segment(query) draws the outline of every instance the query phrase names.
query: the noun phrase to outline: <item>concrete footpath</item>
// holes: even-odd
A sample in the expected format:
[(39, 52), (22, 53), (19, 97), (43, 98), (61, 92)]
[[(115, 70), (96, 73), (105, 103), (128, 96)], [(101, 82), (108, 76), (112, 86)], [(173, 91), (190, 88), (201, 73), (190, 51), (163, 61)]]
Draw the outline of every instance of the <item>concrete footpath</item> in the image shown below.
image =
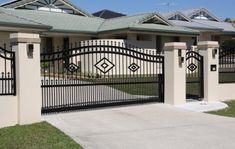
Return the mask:
[(201, 113), (192, 112), (176, 108), (170, 105), (158, 104), (146, 104), (148, 105), (133, 106), (87, 111), (50, 115), (44, 116), (44, 119), (50, 123), (63, 131), (86, 149), (235, 149), (235, 119), (217, 116)]

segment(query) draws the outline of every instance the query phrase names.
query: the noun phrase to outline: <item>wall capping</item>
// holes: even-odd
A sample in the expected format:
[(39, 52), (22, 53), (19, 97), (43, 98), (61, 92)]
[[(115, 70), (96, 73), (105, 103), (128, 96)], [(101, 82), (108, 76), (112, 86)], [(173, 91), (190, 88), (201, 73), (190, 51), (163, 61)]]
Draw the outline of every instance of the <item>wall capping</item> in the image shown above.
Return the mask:
[(219, 48), (219, 43), (215, 41), (205, 41), (203, 42), (199, 42), (198, 45), (198, 49), (201, 50), (207, 50), (209, 48)]
[(164, 48), (165, 51), (169, 51), (181, 49), (182, 50), (186, 50), (187, 48), (186, 43), (182, 42), (173, 42), (171, 43), (165, 43)]

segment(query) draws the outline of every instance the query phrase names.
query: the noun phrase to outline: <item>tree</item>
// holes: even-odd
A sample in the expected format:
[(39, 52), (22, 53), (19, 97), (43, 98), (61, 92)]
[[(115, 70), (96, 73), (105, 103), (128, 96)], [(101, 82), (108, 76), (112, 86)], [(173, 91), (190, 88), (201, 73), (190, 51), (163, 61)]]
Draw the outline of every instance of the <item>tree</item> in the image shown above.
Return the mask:
[(223, 21), (227, 22), (231, 22), (231, 18), (227, 18)]
[(235, 50), (235, 40), (228, 40), (224, 41), (221, 47), (223, 50)]

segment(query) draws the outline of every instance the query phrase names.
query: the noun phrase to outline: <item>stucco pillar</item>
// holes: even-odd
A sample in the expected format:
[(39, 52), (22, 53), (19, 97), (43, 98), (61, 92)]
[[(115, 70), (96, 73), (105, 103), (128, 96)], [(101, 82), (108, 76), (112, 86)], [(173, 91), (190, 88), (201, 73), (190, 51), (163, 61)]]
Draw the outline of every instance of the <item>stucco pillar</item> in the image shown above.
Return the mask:
[(218, 60), (219, 46), (218, 42), (210, 41), (206, 41), (204, 42), (199, 42), (198, 45), (199, 52), (204, 58), (204, 99), (202, 100), (209, 102), (214, 101), (218, 101), (219, 99), (219, 93), (218, 95), (219, 89), (219, 82), (218, 84), (219, 75)]
[(10, 34), (10, 37), (13, 51), (17, 52), (16, 53), (16, 79), (18, 103), (18, 124), (22, 125), (25, 124), (29, 124), (39, 122), (41, 121), (41, 100), (40, 75), (40, 39), (39, 34), (19, 33), (12, 33), (14, 34)]
[(186, 43), (176, 42), (172, 42), (174, 43), (167, 43), (164, 45), (165, 55), (165, 103), (168, 104), (177, 105), (186, 103), (186, 74), (185, 67), (186, 47), (187, 49)]

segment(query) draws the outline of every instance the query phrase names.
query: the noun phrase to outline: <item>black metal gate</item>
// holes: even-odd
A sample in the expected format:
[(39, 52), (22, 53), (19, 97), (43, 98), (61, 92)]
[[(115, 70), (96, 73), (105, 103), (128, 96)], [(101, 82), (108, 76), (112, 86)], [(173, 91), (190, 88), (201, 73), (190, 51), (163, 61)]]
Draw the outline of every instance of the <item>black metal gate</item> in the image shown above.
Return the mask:
[(186, 54), (186, 95), (187, 99), (197, 99), (199, 100), (204, 97), (204, 85), (203, 60), (203, 56), (201, 56), (198, 52), (192, 51), (188, 51)]
[(5, 96), (10, 95), (15, 96), (16, 94), (16, 77), (15, 56), (15, 52), (10, 51), (6, 50), (6, 44), (4, 44), (4, 48), (0, 47), (0, 96)]
[(219, 83), (235, 83), (235, 49), (231, 48), (225, 48), (221, 47), (219, 53)]
[(130, 45), (112, 41), (106, 41), (96, 40), (77, 43), (71, 45), (69, 49), (65, 50), (57, 48), (56, 52), (50, 53), (41, 53), (42, 99), (42, 113), (66, 111), (107, 106), (111, 106), (136, 103), (155, 102), (163, 102), (164, 98), (164, 57), (156, 54), (158, 52), (134, 47)]

